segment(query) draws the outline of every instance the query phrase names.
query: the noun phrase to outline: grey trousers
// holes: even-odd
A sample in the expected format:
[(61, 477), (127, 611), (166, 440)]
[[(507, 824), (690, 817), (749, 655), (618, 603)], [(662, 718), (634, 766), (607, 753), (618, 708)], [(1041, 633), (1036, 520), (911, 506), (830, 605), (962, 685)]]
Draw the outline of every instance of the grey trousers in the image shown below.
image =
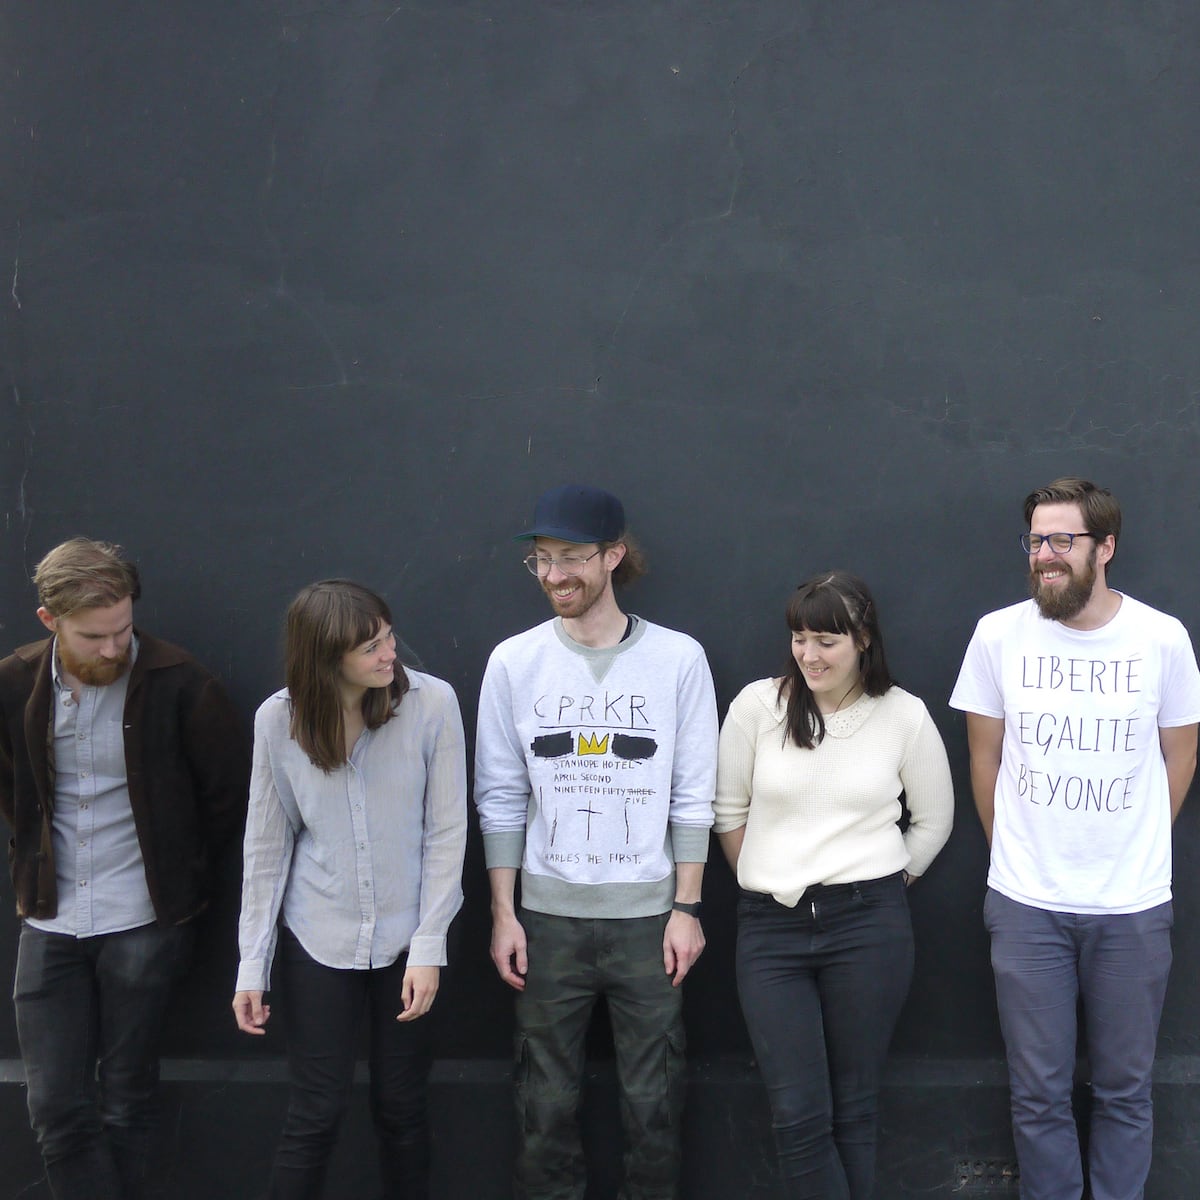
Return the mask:
[(1082, 999), (1092, 1098), (1088, 1164), (1092, 1200), (1141, 1200), (1152, 1153), (1152, 1073), (1158, 1029), (1171, 961), (1172, 906), (1169, 902), (1139, 913), (1092, 915), (1054, 912), (1022, 905), (989, 888), (983, 911), (990, 935), (998, 1005), (1009, 1070), (1013, 1130), (1021, 1176), (1021, 1200), (1079, 1200), (1083, 1193), (1083, 1170), (1071, 1099), (1077, 1048), (1077, 1004)]
[(663, 937), (668, 915), (623, 919), (590, 919), (553, 916), (526, 910), (520, 915), (528, 941), (529, 967), (525, 987), (516, 1002), (515, 1093), (520, 1144), (514, 1191), (523, 1200), (583, 1200), (587, 1181), (578, 1123), (587, 1027), (597, 996), (607, 997), (614, 1040), (624, 1143), (624, 1174), (620, 1200), (670, 1200), (677, 1195), (685, 1060), (680, 988), (673, 987), (663, 965)]

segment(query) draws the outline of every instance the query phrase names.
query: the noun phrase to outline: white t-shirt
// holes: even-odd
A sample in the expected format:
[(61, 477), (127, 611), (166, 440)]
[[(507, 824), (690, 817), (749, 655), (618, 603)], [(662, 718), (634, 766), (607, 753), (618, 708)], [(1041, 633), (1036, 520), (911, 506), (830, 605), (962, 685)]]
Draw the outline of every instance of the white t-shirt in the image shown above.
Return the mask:
[(1125, 595), (1116, 616), (1099, 630), (1079, 631), (1043, 617), (1032, 600), (988, 614), (978, 622), (950, 701), (952, 707), (1005, 721), (1002, 758), (996, 789), (989, 885), (1019, 903), (1055, 911), (1086, 913), (1139, 912), (1171, 899), (1171, 822), (1168, 782), (1157, 730), (1200, 722), (1200, 676), (1188, 634), (1179, 621)]

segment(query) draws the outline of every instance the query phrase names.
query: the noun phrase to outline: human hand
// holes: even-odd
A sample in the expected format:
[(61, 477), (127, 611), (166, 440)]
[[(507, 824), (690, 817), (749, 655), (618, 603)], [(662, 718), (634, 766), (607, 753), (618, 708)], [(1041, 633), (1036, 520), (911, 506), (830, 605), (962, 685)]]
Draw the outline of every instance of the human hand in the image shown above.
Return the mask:
[(402, 1022), (414, 1020), (426, 1014), (430, 1009), (438, 990), (440, 977), (440, 968), (435, 966), (410, 966), (405, 971), (402, 987), (402, 1001), (403, 1009), (396, 1019)]
[(522, 991), (525, 986), (525, 977), (528, 967), (526, 934), (515, 914), (494, 917), (490, 951), (491, 957), (502, 980), (515, 990)]
[(238, 1028), (245, 1033), (258, 1036), (266, 1034), (265, 1026), (270, 1016), (270, 1006), (262, 1003), (263, 991), (238, 991), (233, 998), (232, 1006)]
[(706, 942), (700, 920), (683, 912), (672, 910), (664, 933), (663, 950), (665, 972), (673, 977), (673, 986), (679, 987), (704, 949)]

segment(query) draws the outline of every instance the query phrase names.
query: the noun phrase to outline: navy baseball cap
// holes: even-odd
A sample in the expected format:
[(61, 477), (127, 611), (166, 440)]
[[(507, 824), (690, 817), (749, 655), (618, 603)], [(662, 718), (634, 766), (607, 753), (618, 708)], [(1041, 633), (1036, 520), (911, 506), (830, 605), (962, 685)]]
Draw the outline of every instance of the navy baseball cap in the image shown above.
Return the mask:
[(536, 502), (532, 528), (515, 536), (514, 540), (525, 540), (540, 537), (547, 537), (580, 544), (615, 541), (625, 532), (625, 516), (622, 502), (608, 491), (586, 485), (566, 484), (545, 492)]

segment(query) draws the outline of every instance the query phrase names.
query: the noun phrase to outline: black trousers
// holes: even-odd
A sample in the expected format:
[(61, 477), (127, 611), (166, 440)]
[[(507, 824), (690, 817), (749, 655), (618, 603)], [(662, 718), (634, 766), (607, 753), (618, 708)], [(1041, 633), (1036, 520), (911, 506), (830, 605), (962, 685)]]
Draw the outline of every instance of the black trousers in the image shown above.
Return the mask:
[(151, 924), (130, 930), (84, 938), (23, 927), (20, 938), (14, 992), (18, 1034), (28, 1082), (27, 1096), (31, 1121), (39, 1141), (51, 1190), (56, 1200), (140, 1200), (150, 1189), (157, 1125), (158, 1045), (172, 985), (189, 959), (194, 934), (191, 924), (164, 929)]
[(280, 929), (278, 966), (287, 1006), (288, 1053), (291, 1088), (286, 1120), (276, 1154), (269, 1194), (272, 1200), (317, 1200), (322, 1196), (328, 1164), (353, 1083), (359, 1026), (365, 1005), (369, 1022), (370, 1107), (379, 1142), (384, 1200), (427, 1200), (429, 1189), (428, 1079), (431, 1062), (428, 1016), (406, 1024), (397, 1022), (407, 955), (384, 969), (340, 970), (323, 966), (311, 958), (288, 930)]
[(891, 1034), (907, 993), (913, 969), (913, 939), (904, 886), (898, 874), (881, 879), (810, 889), (793, 909), (780, 904), (768, 895), (743, 892), (738, 909), (737, 976), (741, 1004), (770, 1102), (781, 1177), (781, 1194), (792, 1200), (869, 1200), (874, 1193), (878, 1097)]

